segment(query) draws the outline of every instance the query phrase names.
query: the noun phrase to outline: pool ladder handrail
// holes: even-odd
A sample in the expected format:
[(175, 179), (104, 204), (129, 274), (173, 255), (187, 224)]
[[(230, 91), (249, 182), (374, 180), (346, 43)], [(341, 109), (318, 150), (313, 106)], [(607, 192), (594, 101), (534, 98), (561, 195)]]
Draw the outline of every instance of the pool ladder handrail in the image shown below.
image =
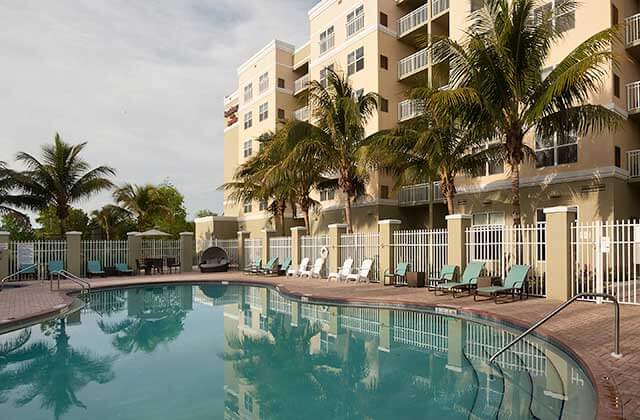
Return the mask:
[[(56, 275), (57, 279), (57, 285), (60, 290), (60, 279), (63, 278), (69, 280), (78, 285), (82, 288), (81, 292), (91, 291), (91, 286), (90, 282), (75, 275), (63, 269), (58, 271), (51, 273), (52, 275)], [(49, 280), (50, 280), (50, 289), (53, 290), (53, 276), (51, 276)]]
[(21, 274), (30, 270), (34, 267), (37, 267), (37, 264), (32, 264), (22, 268), (16, 272), (1, 279), (0, 282), (0, 292), (3, 288), (5, 283), (13, 278), (17, 277)]
[(573, 297), (546, 315), (532, 326), (498, 351), (489, 359), (489, 363), (494, 363), (499, 356), (549, 320), (579, 299), (588, 297), (603, 298), (610, 300), (614, 303), (615, 320), (614, 329), (614, 351), (610, 354), (616, 358), (620, 358), (623, 356), (620, 352), (620, 306), (616, 297), (612, 295), (604, 293), (581, 293)]

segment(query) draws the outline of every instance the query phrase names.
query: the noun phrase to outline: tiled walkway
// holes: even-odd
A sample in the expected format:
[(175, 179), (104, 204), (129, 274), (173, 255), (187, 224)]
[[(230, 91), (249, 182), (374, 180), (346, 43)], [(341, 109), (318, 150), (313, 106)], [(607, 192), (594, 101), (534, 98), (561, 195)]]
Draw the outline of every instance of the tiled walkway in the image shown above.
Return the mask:
[[(600, 398), (601, 419), (620, 413), (613, 408), (617, 404), (623, 408), (625, 419), (640, 419), (640, 327), (640, 306), (623, 306), (621, 311), (622, 319), (621, 349), (624, 355), (621, 359), (615, 359), (610, 354), (613, 348), (613, 306), (608, 304), (577, 303), (542, 328), (539, 332), (552, 336), (573, 350), (586, 364), (595, 380)], [(194, 273), (169, 276), (155, 276), (97, 279), (91, 280), (93, 287), (110, 287), (144, 283), (224, 281), (239, 281), (270, 284), (276, 286), (286, 294), (322, 300), (369, 303), (383, 303), (425, 306), (446, 306), (491, 317), (498, 317), (524, 326), (529, 325), (557, 306), (559, 302), (538, 299), (497, 305), (492, 302), (474, 302), (472, 298), (453, 299), (449, 296), (437, 297), (423, 289), (397, 288), (371, 284), (346, 284), (317, 280), (247, 276), (236, 273), (224, 273), (203, 275)], [(48, 282), (43, 287), (38, 283), (33, 283), (26, 287), (15, 289), (6, 289), (0, 293), (0, 327), (17, 320), (41, 316), (46, 313), (59, 310), (62, 305), (69, 305), (73, 300), (65, 293), (75, 288), (73, 284), (63, 283), (61, 291), (50, 292)], [(619, 401), (614, 399), (619, 394)]]

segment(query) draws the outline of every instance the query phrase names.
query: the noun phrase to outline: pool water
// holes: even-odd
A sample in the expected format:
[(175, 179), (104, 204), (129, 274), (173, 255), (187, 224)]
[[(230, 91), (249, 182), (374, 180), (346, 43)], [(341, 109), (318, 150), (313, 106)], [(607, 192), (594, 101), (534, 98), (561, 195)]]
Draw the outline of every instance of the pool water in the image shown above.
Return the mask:
[(112, 290), (91, 294), (87, 307), (68, 316), (0, 336), (0, 420), (59, 419), (194, 419), (511, 419), (595, 419), (595, 393), (584, 371), (564, 352), (532, 336), (500, 357), (497, 366), (486, 363), (492, 354), (517, 335), (517, 331), (438, 313), (369, 308), (326, 306), (290, 300), (267, 288), (213, 285), (183, 285)]

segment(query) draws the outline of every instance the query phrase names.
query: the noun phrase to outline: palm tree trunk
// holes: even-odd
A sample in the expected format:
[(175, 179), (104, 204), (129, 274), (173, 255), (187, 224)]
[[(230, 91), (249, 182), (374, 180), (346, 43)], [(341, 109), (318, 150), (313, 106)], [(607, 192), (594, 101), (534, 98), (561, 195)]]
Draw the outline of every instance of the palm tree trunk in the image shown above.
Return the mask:
[(455, 187), (451, 181), (445, 180), (441, 182), (441, 186), (443, 194), (447, 203), (448, 214), (451, 215), (455, 213), (454, 198), (455, 200)]
[(353, 231), (352, 227), (351, 212), (351, 198), (349, 194), (348, 193), (346, 194), (347, 200), (346, 198), (345, 213), (345, 221), (347, 225), (347, 233), (352, 233)]
[(513, 159), (512, 158), (510, 162), (511, 170), (511, 182), (512, 204), (512, 211), (513, 225), (517, 226), (521, 224), (521, 217), (520, 194), (520, 164)]
[(307, 209), (303, 209), (303, 212), (305, 227), (307, 234), (311, 234), (310, 231), (310, 221), (309, 210)]

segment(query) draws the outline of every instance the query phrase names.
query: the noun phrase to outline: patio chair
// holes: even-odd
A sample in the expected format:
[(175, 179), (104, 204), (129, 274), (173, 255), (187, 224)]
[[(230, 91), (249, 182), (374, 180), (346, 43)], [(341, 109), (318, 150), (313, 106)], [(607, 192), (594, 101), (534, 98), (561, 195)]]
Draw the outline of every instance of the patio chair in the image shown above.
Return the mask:
[(133, 275), (134, 271), (130, 269), (128, 265), (124, 263), (116, 263), (114, 266), (115, 269), (117, 274), (122, 275)]
[(333, 278), (338, 281), (346, 280), (347, 276), (352, 273), (353, 262), (353, 258), (347, 258), (344, 262), (342, 267), (337, 270), (337, 272), (331, 273), (327, 276), (327, 281), (329, 281)]
[(287, 257), (279, 268), (278, 270), (278, 274), (281, 275), (286, 275), (291, 266), (292, 260), (292, 258), (291, 257)]
[(61, 260), (52, 260), (47, 262), (47, 270), (48, 276), (50, 279), (52, 275), (57, 275), (62, 274), (60, 273), (64, 271), (64, 262)]
[(494, 286), (479, 288), (475, 289), (474, 301), (477, 301), (478, 294), (479, 295), (489, 296), (489, 300), (493, 297), (496, 303), (498, 302), (498, 297), (504, 294), (506, 295), (511, 294), (513, 301), (517, 292), (521, 301), (525, 294), (528, 299), (527, 280), (530, 269), (530, 265), (513, 265), (510, 269), (506, 277), (503, 282), (503, 286)]
[(439, 290), (443, 294), (451, 292), (454, 298), (456, 297), (456, 292), (461, 292), (466, 291), (470, 294), (472, 290), (476, 288), (477, 280), (484, 268), (484, 262), (474, 261), (468, 264), (464, 271), (460, 282), (449, 282), (437, 285), (433, 294), (438, 295)]
[(260, 274), (267, 275), (276, 273), (277, 275), (278, 265), (278, 257), (273, 257), (269, 259), (269, 260), (265, 266), (265, 267), (260, 269), (257, 273)]
[(323, 268), (325, 262), (325, 258), (318, 258), (314, 263), (314, 264), (311, 270), (307, 270), (303, 271), (300, 273), (300, 277), (319, 278), (321, 277), (321, 272)]
[(262, 259), (260, 258), (256, 258), (255, 261), (248, 266), (243, 271), (248, 274), (255, 274), (262, 266)]
[(20, 272), (19, 276), (22, 277), (22, 276), (31, 277), (34, 279), (38, 278), (37, 277), (37, 265), (35, 264), (20, 264), (18, 271)]
[(438, 279), (436, 279), (433, 283), (428, 286), (428, 290), (432, 291), (436, 289), (437, 286), (443, 283), (452, 283), (457, 280), (458, 272), (458, 267), (454, 265), (445, 265), (441, 268)]
[(368, 281), (369, 276), (373, 263), (373, 259), (365, 259), (362, 263), (360, 268), (357, 273), (348, 275), (346, 280), (352, 280), (358, 282), (364, 282)]
[(397, 284), (399, 279), (404, 279), (406, 278), (406, 274), (409, 264), (405, 262), (401, 262), (396, 265), (395, 272), (391, 273), (387, 270), (384, 274), (385, 279), (388, 278), (393, 279), (393, 284)]
[(174, 269), (178, 272), (180, 271), (180, 263), (176, 257), (167, 257), (166, 260), (166, 266), (170, 273), (172, 273)]
[(105, 271), (103, 270), (100, 262), (96, 260), (90, 260), (88, 261), (87, 262), (87, 276), (90, 278), (94, 276), (104, 277), (105, 275)]
[(291, 267), (287, 270), (286, 275), (289, 276), (295, 276), (299, 277), (302, 271), (304, 271), (308, 269), (309, 261), (311, 260), (307, 257), (302, 258), (302, 259), (298, 268)]

